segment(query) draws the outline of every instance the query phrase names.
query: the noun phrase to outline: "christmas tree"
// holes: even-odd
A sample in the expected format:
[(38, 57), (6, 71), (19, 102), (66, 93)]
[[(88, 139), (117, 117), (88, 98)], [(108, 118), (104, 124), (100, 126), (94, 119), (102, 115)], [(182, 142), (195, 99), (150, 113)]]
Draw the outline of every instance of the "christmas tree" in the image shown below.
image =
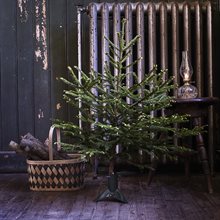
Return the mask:
[[(183, 146), (179, 146), (173, 143), (173, 138), (195, 135), (202, 130), (197, 127), (191, 129), (181, 126), (175, 127), (174, 124), (183, 124), (188, 121), (187, 116), (163, 114), (171, 106), (174, 98), (168, 94), (176, 87), (173, 83), (173, 79), (167, 77), (167, 71), (162, 70), (158, 72), (156, 67), (146, 74), (142, 80), (138, 82), (138, 75), (134, 72), (128, 74), (132, 74), (134, 83), (129, 88), (125, 83), (127, 75), (126, 70), (131, 66), (126, 66), (126, 61), (132, 51), (132, 48), (141, 36), (137, 36), (128, 43), (125, 40), (125, 20), (122, 21), (122, 30), (118, 35), (119, 45), (118, 47), (110, 40), (106, 38), (109, 43), (109, 64), (106, 63), (104, 74), (92, 71), (88, 75), (76, 67), (76, 72), (81, 71), (81, 79), (78, 79), (77, 75), (69, 66), (69, 71), (71, 76), (71, 80), (60, 78), (68, 87), (63, 96), (66, 102), (73, 108), (81, 113), (73, 117), (80, 120), (82, 124), (59, 120), (55, 120), (55, 125), (63, 130), (66, 135), (72, 137), (73, 143), (62, 143), (63, 148), (68, 149), (75, 150), (90, 157), (95, 156), (103, 158), (109, 162), (109, 173), (114, 173), (114, 165), (117, 158), (125, 158), (127, 162), (139, 166), (147, 166), (147, 164), (142, 164), (134, 158), (138, 151), (158, 158), (162, 155), (166, 155), (171, 158), (177, 153), (188, 150)], [(114, 75), (112, 71), (113, 68), (117, 69), (118, 74)], [(131, 65), (135, 65), (142, 58), (138, 58)], [(116, 153), (116, 146), (120, 146), (121, 151)], [(117, 62), (113, 57), (117, 56)], [(132, 100), (127, 103), (127, 99)]]

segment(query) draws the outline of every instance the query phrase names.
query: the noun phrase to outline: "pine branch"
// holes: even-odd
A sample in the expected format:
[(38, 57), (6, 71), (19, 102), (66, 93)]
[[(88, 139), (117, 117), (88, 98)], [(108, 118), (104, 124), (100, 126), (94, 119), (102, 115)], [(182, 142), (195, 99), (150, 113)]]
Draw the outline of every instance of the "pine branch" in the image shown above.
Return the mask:
[[(168, 95), (171, 90), (175, 88), (172, 77), (167, 77), (167, 71), (162, 71), (158, 72), (156, 66), (140, 80), (136, 72), (125, 73), (127, 69), (135, 65), (143, 58), (139, 57), (129, 64), (125, 63), (132, 53), (133, 47), (141, 36), (137, 36), (127, 43), (125, 37), (125, 29), (126, 19), (123, 19), (121, 32), (117, 33), (119, 46), (115, 45), (111, 40), (105, 37), (109, 44), (109, 49), (110, 53), (106, 54), (109, 59), (109, 63), (104, 63), (104, 74), (94, 71), (94, 70), (87, 74), (77, 67), (74, 69), (81, 75), (81, 79), (78, 79), (78, 75), (69, 67), (70, 80), (61, 78), (62, 82), (69, 88), (64, 90), (63, 99), (76, 111), (80, 111), (83, 124), (82, 128), (76, 123), (60, 121), (55, 121), (56, 126), (64, 130), (65, 135), (73, 137), (75, 144), (62, 144), (66, 148), (76, 150), (89, 156), (99, 155), (104, 156), (110, 160), (115, 159), (115, 157), (123, 157), (140, 167), (141, 165), (133, 161), (133, 154), (141, 150), (149, 155), (153, 152), (155, 156), (159, 158), (161, 154), (166, 154), (171, 159), (176, 152), (188, 151), (184, 146), (175, 146), (173, 143), (173, 137), (182, 137), (196, 135), (202, 132), (203, 128), (197, 127), (191, 129), (184, 127), (184, 123), (188, 121), (188, 116), (173, 115), (161, 116), (160, 111), (171, 106), (173, 102), (173, 97)], [(134, 83), (128, 88), (126, 85), (126, 79), (128, 75), (133, 77)], [(124, 150), (115, 156), (115, 148), (117, 144), (124, 146)], [(126, 98), (132, 99), (132, 104), (126, 102)], [(177, 128), (173, 127), (174, 122), (181, 125)], [(152, 111), (157, 112), (153, 118), (150, 114)], [(115, 76), (111, 69), (118, 70)], [(74, 115), (75, 122), (80, 116)], [(79, 100), (83, 106), (79, 108)]]

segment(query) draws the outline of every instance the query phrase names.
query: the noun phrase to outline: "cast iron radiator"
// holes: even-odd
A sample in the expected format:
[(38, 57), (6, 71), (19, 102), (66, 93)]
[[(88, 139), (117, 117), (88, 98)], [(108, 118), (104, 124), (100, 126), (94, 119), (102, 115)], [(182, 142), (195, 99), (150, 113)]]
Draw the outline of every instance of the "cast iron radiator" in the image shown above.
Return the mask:
[[(135, 3), (91, 3), (87, 8), (78, 7), (77, 21), (78, 25), (78, 65), (80, 69), (82, 65), (82, 43), (87, 43), (82, 41), (82, 14), (86, 11), (89, 27), (89, 31), (85, 32), (89, 35), (89, 63), (90, 69), (104, 73), (104, 63), (110, 61), (106, 55), (109, 51), (108, 47), (108, 43), (103, 36), (110, 38), (114, 43), (118, 45), (117, 32), (121, 31), (121, 22), (122, 18), (126, 18), (126, 41), (130, 40), (137, 34), (141, 36), (137, 43), (132, 55), (127, 59), (127, 66), (138, 57), (144, 57), (137, 64), (136, 70), (140, 81), (143, 78), (143, 74), (150, 71), (156, 63), (159, 69), (168, 69), (169, 74), (173, 75), (175, 83), (182, 84), (179, 75), (179, 69), (181, 60), (181, 51), (188, 50), (190, 55), (194, 71), (193, 80), (199, 91), (199, 97), (209, 96), (213, 96), (213, 75), (212, 52), (212, 7), (210, 2), (205, 2), (201, 3), (188, 1), (190, 2), (179, 3), (173, 2), (167, 3), (163, 2), (155, 3), (143, 3), (139, 2)], [(211, 170), (213, 170), (213, 108), (210, 106), (208, 119), (209, 129), (209, 155)], [(129, 87), (133, 82), (132, 75), (127, 75), (126, 84)], [(126, 71), (129, 73), (133, 71), (132, 66)], [(116, 68), (113, 74), (117, 74)], [(173, 91), (175, 96), (177, 91)], [(117, 60), (117, 55), (114, 59)]]

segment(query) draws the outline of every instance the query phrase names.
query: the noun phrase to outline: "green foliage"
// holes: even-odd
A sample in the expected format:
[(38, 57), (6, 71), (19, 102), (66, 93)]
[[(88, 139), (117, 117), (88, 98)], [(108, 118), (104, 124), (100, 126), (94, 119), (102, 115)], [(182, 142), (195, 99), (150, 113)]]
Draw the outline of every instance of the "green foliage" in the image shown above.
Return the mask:
[[(126, 66), (126, 61), (131, 52), (132, 47), (140, 37), (138, 36), (126, 44), (124, 37), (124, 29), (125, 21), (122, 22), (122, 32), (118, 33), (119, 47), (116, 47), (113, 42), (106, 38), (109, 43), (111, 53), (108, 56), (110, 61), (110, 65), (106, 65), (104, 74), (93, 71), (88, 75), (76, 67), (76, 70), (81, 72), (82, 77), (80, 82), (74, 71), (69, 66), (69, 71), (71, 76), (71, 80), (60, 78), (68, 87), (63, 96), (67, 103), (76, 110), (81, 112), (80, 120), (84, 123), (82, 128), (77, 124), (66, 122), (59, 120), (55, 121), (56, 126), (62, 129), (65, 134), (73, 138), (74, 144), (63, 144), (64, 149), (70, 148), (78, 151), (91, 157), (95, 155), (103, 156), (113, 161), (118, 156), (126, 158), (129, 161), (134, 161), (133, 155), (136, 155), (139, 150), (147, 154), (154, 154), (157, 158), (161, 155), (165, 154), (171, 157), (175, 152), (181, 152), (187, 150), (182, 146), (175, 146), (173, 143), (173, 136), (180, 137), (194, 135), (202, 130), (197, 127), (191, 130), (187, 128), (174, 128), (174, 123), (183, 124), (187, 121), (187, 116), (173, 115), (167, 115), (161, 114), (162, 110), (170, 107), (173, 101), (173, 97), (168, 95), (174, 87), (172, 78), (166, 79), (167, 71), (161, 71), (158, 74), (156, 66), (149, 73), (144, 75), (143, 79), (139, 83), (137, 74), (135, 72), (131, 73), (135, 82), (129, 89), (125, 84), (127, 75), (125, 70), (131, 65)], [(115, 153), (116, 144), (122, 146), (123, 150), (118, 154)], [(118, 75), (113, 75), (111, 71), (112, 66), (118, 70)], [(127, 96), (132, 101), (130, 104), (126, 100)], [(79, 99), (82, 104), (81, 109), (79, 106)], [(131, 64), (133, 65), (138, 62), (141, 58)], [(114, 56), (119, 58), (115, 61)]]

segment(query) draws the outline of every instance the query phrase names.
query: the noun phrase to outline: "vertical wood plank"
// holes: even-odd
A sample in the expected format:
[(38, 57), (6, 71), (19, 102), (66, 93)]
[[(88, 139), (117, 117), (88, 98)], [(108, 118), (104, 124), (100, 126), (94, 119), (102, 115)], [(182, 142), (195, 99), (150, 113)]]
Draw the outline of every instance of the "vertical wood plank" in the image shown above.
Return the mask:
[(67, 5), (67, 1), (65, 0), (62, 1), (58, 0), (54, 0), (50, 2), (50, 50), (51, 72), (51, 84), (52, 106), (52, 118), (67, 119), (68, 113), (67, 107), (62, 97), (63, 91), (65, 88), (65, 86), (59, 79), (61, 76), (67, 78), (67, 51), (66, 46), (67, 44), (66, 39), (66, 35)]
[(16, 30), (17, 28), (16, 23), (16, 1), (12, 0), (6, 1), (0, 1), (0, 26), (1, 56), (1, 83), (0, 87), (1, 91), (1, 120), (2, 150), (8, 150), (8, 144), (11, 139), (18, 140), (18, 115), (17, 111), (18, 107), (17, 102), (17, 53)]
[(48, 49), (48, 45), (49, 39), (48, 41), (49, 30), (47, 29), (48, 25), (48, 17), (49, 13), (48, 8), (50, 1), (42, 0), (34, 0), (35, 5), (34, 8), (35, 23), (34, 27), (35, 37), (34, 41), (35, 41), (34, 49), (35, 53), (34, 66), (34, 88), (35, 110), (35, 136), (43, 141), (48, 135), (48, 131), (51, 124), (51, 96), (50, 79), (49, 62), (48, 58), (49, 54)]
[(33, 7), (32, 1), (17, 0), (17, 44), (18, 64), (18, 68), (17, 72), (18, 76), (18, 127), (19, 135), (23, 135), (28, 132), (34, 134), (34, 105), (33, 82), (33, 50), (34, 46), (33, 43), (33, 27), (32, 25), (33, 15), (32, 11)]

